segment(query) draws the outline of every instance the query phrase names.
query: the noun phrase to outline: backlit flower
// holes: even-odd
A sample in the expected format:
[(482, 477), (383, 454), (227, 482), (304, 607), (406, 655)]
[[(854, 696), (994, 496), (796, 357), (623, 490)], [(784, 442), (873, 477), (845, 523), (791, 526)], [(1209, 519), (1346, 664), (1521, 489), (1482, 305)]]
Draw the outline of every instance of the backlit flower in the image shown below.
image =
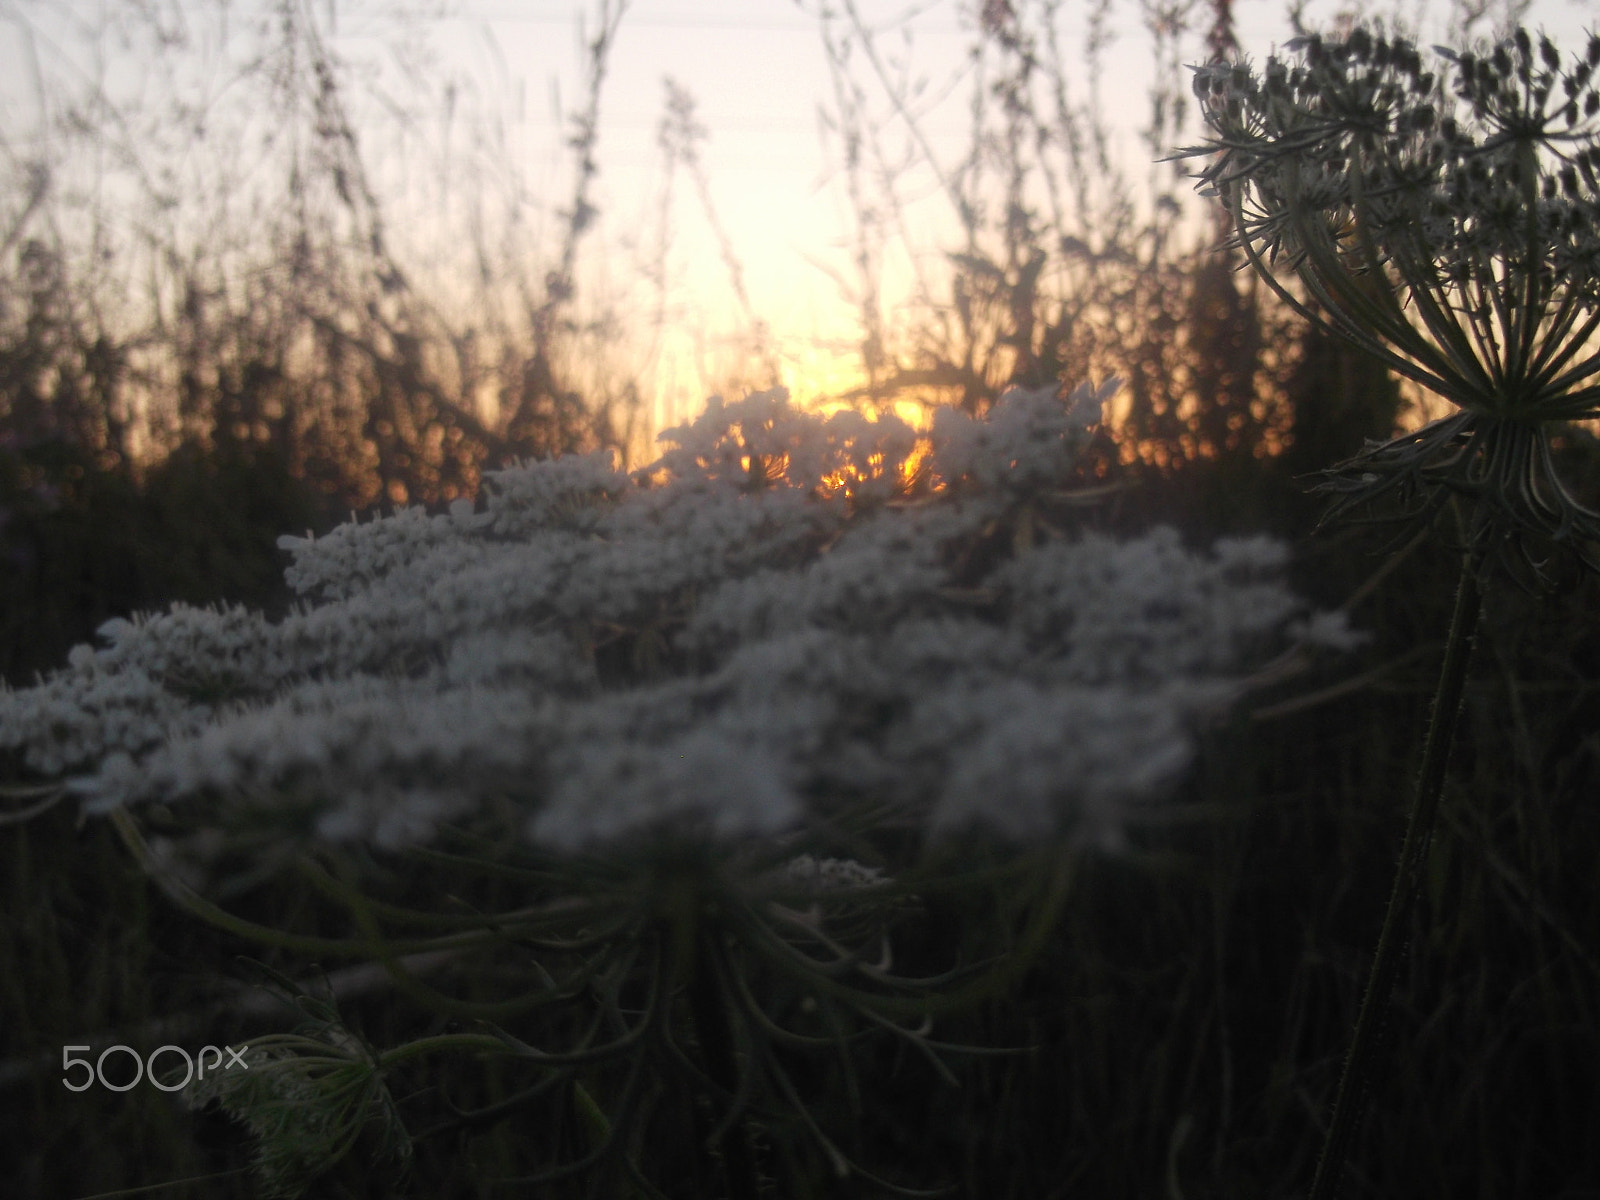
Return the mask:
[[(1417, 430), (1368, 447), (1324, 482), (1337, 513), (1391, 491), (1415, 507), (1431, 508), (1452, 492), (1475, 499), (1473, 538), (1530, 564), (1551, 543), (1592, 559), (1600, 516), (1574, 498), (1555, 470), (1550, 437), (1565, 423), (1600, 416), (1600, 360), (1591, 343), (1600, 325), (1600, 97), (1595, 90), (1600, 38), (1591, 38), (1583, 56), (1565, 60), (1550, 41), (1521, 32), (1479, 54), (1445, 51), (1435, 72), (1410, 43), (1357, 28), (1347, 39), (1297, 38), (1294, 62), (1270, 58), (1260, 73), (1242, 64), (1199, 68), (1195, 82), (1212, 138), (1184, 155), (1209, 157), (1200, 179), (1229, 212), (1235, 240), (1264, 279), (1297, 311), (1450, 402), (1458, 411)], [(1294, 271), (1305, 291), (1294, 295), (1276, 276), (1278, 266)]]

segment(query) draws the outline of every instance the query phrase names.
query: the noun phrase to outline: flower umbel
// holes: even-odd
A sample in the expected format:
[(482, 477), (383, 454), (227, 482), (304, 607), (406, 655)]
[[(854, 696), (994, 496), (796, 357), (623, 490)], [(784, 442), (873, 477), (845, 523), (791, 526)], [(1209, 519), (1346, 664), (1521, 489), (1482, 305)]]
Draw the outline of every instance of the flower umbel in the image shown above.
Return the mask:
[[(1412, 44), (1357, 28), (1343, 41), (1310, 36), (1290, 43), (1299, 61), (1270, 58), (1259, 74), (1244, 64), (1198, 68), (1195, 84), (1212, 137), (1183, 156), (1209, 156), (1200, 178), (1230, 215), (1234, 242), (1278, 295), (1296, 311), (1454, 404), (1459, 411), (1366, 450), (1332, 470), (1321, 488), (1334, 496), (1333, 515), (1393, 491), (1411, 508), (1433, 509), (1453, 492), (1474, 499), (1474, 541), (1536, 567), (1548, 548), (1566, 547), (1594, 566), (1600, 514), (1580, 503), (1556, 473), (1551, 438), (1564, 424), (1600, 416), (1600, 356), (1591, 344), (1600, 324), (1600, 79), (1600, 37), (1591, 37), (1582, 56), (1565, 59), (1549, 40), (1522, 32), (1478, 54), (1437, 50), (1443, 61), (1435, 74)], [(1298, 275), (1306, 297), (1292, 294), (1274, 273), (1281, 263)]]
[[(661, 1195), (689, 1157), (703, 1193), (756, 1200), (767, 1155), (779, 1179), (822, 1168), (898, 1194), (923, 1194), (868, 1175), (830, 1136), (838, 1106), (812, 1106), (795, 1054), (834, 1053), (846, 1081), (861, 1037), (888, 1034), (953, 1082), (933, 1020), (1004, 994), (1047, 944), (1078, 854), (1130, 850), (1192, 758), (1198, 728), (1249, 687), (1248, 668), (1282, 646), (1351, 637), (1335, 615), (1310, 613), (1282, 582), (1287, 550), (1264, 537), (1190, 548), (1169, 528), (1118, 541), (1078, 527), (1081, 454), (1115, 385), (1061, 387), (1011, 390), (981, 418), (942, 413), (926, 439), (892, 418), (802, 412), (780, 390), (709, 405), (648, 468), (625, 475), (609, 453), (529, 463), (490, 475), (484, 499), (351, 524), (320, 538), (284, 538), (302, 604), (276, 623), (258, 612), (182, 608), (105, 625), (103, 648), (79, 647), (63, 671), (22, 692), (0, 688), (0, 766), (15, 761), (107, 817), (137, 861), (191, 915), (280, 951), (379, 965), (428, 1017), (424, 1034), (380, 1052), (285, 979), (311, 1030), (252, 1040), (249, 1074), (208, 1078), (189, 1098), (219, 1103), (257, 1135), (263, 1194), (297, 1195), (374, 1140), (403, 1166), (407, 1147), (497, 1122), (525, 1104), (542, 1115), (520, 1125), (535, 1174), (505, 1181), (532, 1195), (578, 1174), (593, 1174), (589, 1195)], [(335, 914), (338, 937), (255, 923), (221, 903), (280, 879)], [(405, 1085), (422, 1059), (472, 1056), (525, 1083), (494, 1104)], [(981, 936), (902, 937), (957, 911), (986, 924)]]

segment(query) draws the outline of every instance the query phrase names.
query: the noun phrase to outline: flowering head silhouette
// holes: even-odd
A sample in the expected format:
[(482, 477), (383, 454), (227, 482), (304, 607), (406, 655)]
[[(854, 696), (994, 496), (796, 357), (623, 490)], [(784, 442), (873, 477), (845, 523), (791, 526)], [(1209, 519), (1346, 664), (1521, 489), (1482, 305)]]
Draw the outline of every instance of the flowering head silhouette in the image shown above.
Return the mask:
[[(1456, 411), (1417, 430), (1372, 445), (1331, 471), (1321, 488), (1334, 496), (1333, 514), (1393, 492), (1414, 508), (1432, 509), (1453, 493), (1473, 498), (1473, 544), (1509, 562), (1538, 566), (1548, 549), (1566, 547), (1593, 566), (1600, 515), (1579, 502), (1556, 472), (1550, 437), (1567, 423), (1600, 416), (1600, 359), (1591, 342), (1600, 324), (1600, 96), (1595, 89), (1600, 37), (1591, 37), (1582, 56), (1565, 60), (1550, 40), (1522, 32), (1480, 54), (1439, 50), (1441, 71), (1434, 74), (1411, 43), (1358, 28), (1342, 41), (1310, 36), (1291, 43), (1297, 62), (1269, 58), (1259, 74), (1244, 64), (1199, 67), (1195, 81), (1211, 137), (1180, 156), (1206, 156), (1201, 185), (1226, 206), (1234, 242), (1261, 276), (1290, 307), (1453, 404)], [(1281, 265), (1299, 277), (1305, 296), (1294, 295), (1275, 274)]]

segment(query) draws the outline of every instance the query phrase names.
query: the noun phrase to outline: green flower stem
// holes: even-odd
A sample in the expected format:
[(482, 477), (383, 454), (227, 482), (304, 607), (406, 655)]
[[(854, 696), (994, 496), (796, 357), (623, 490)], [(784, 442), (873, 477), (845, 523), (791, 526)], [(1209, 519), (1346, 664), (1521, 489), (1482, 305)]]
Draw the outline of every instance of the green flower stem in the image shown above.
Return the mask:
[(476, 1051), (504, 1055), (508, 1053), (508, 1047), (502, 1039), (490, 1035), (470, 1034), (443, 1034), (421, 1038), (383, 1052), (379, 1057), (377, 1065), (380, 1070), (388, 1070), (407, 1060), (429, 1054), (444, 1052), (469, 1052)]
[(1331, 1121), (1308, 1200), (1335, 1200), (1350, 1147), (1371, 1097), (1380, 1030), (1386, 1022), (1405, 943), (1401, 930), (1407, 925), (1420, 885), (1421, 874), (1442, 795), (1450, 751), (1461, 706), (1473, 637), (1482, 604), (1478, 576), (1481, 554), (1476, 549), (1465, 555), (1425, 744), (1421, 769), (1387, 909), (1363, 999), (1339, 1084)]
[[(364, 940), (352, 938), (330, 938), (288, 933), (235, 916), (200, 895), (156, 858), (132, 816), (124, 809), (115, 809), (108, 816), (121, 840), (148, 876), (181, 909), (212, 926), (245, 939), (302, 954), (356, 958), (371, 958), (371, 948)], [(386, 943), (386, 949), (393, 954), (409, 954), (443, 950), (460, 950), (494, 944), (503, 938), (492, 930), (470, 929), (464, 932), (427, 939), (407, 939)]]

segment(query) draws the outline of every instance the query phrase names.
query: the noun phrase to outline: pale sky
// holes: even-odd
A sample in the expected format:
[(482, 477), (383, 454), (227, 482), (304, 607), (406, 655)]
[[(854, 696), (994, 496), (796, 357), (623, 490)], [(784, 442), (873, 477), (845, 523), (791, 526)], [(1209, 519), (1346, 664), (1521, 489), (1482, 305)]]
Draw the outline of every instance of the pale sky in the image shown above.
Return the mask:
[[(701, 148), (714, 203), (743, 272), (752, 311), (771, 328), (787, 384), (799, 392), (838, 384), (851, 363), (833, 364), (818, 343), (851, 346), (860, 328), (819, 261), (847, 272), (852, 216), (840, 173), (838, 144), (823, 137), (818, 107), (831, 106), (833, 88), (814, 0), (636, 0), (627, 8), (614, 46), (601, 110), (600, 175), (595, 193), (604, 216), (592, 253), (603, 257), (602, 244), (645, 241), (653, 225), (663, 166), (656, 140), (668, 75), (690, 90), (708, 137)], [(478, 93), (473, 101), (509, 118), (532, 173), (560, 203), (566, 195), (560, 145), (567, 118), (581, 101), (585, 57), (578, 30), (585, 13), (591, 37), (598, 3), (575, 0), (455, 0), (450, 16), (425, 23), (443, 62), (464, 73)], [(739, 324), (727, 271), (686, 178), (679, 178), (674, 219), (674, 276), (688, 305), (659, 365), (663, 392), (707, 387), (704, 349), (696, 355), (694, 328), (713, 334)], [(962, 78), (977, 0), (858, 0), (857, 9), (876, 33), (884, 60), (908, 64), (911, 78), (926, 78), (928, 97)], [(1122, 137), (1134, 182), (1143, 180), (1145, 154), (1134, 133), (1148, 118), (1153, 52), (1136, 3), (1111, 4), (1102, 99), (1107, 120)], [(1235, 19), (1244, 52), (1259, 59), (1293, 34), (1281, 0), (1235, 0)], [(952, 163), (967, 147), (968, 84), (957, 81), (946, 104), (931, 111), (921, 127), (935, 153)], [(911, 209), (928, 255), (950, 246), (951, 213), (927, 176), (907, 175), (906, 194), (928, 197)], [(1593, 20), (1595, 1), (1540, 0), (1524, 20), (1571, 38)], [(1445, 38), (1449, 5), (1411, 2), (1392, 6), (1427, 39)], [(1067, 47), (1081, 45), (1089, 4), (1063, 3), (1060, 24)], [(1304, 13), (1310, 25), (1333, 20), (1347, 6), (1338, 0), (1311, 0)], [(905, 277), (891, 268), (886, 304)], [(1191, 19), (1200, 27), (1209, 14), (1201, 4)], [(857, 56), (860, 77), (871, 84), (871, 72)], [(870, 111), (888, 113), (881, 99)], [(1199, 48), (1198, 27), (1188, 42)]]
[[(784, 0), (633, 0), (622, 20), (609, 65), (601, 111), (600, 175), (594, 190), (603, 221), (588, 249), (593, 260), (621, 241), (647, 255), (654, 243), (664, 158), (657, 144), (668, 76), (689, 90), (706, 137), (700, 149), (713, 204), (742, 273), (752, 313), (768, 326), (786, 383), (798, 392), (843, 385), (838, 355), (818, 343), (848, 347), (859, 337), (853, 313), (817, 260), (848, 271), (844, 246), (852, 228), (849, 202), (839, 181), (837, 145), (825, 147), (818, 106), (831, 100), (832, 84), (815, 10)], [(586, 56), (577, 31), (585, 9), (591, 37), (596, 7), (566, 0), (458, 0), (451, 16), (427, 23), (441, 59), (471, 78), (481, 121), (503, 113), (533, 178), (557, 205), (565, 203), (570, 185), (561, 141), (582, 98)], [(683, 304), (658, 366), (662, 391), (677, 394), (664, 420), (712, 383), (719, 356), (705, 344), (743, 324), (723, 255), (689, 177), (676, 179), (670, 273)], [(972, 25), (950, 0), (940, 0), (912, 23), (916, 67), (936, 87), (960, 69)], [(966, 143), (962, 112), (954, 106), (928, 120), (923, 130), (937, 150), (954, 158)], [(861, 0), (860, 11), (869, 22), (892, 29), (907, 3)], [(901, 33), (883, 33), (884, 53), (905, 54)]]
[[(664, 162), (656, 139), (669, 75), (691, 92), (706, 136), (700, 147), (712, 202), (742, 271), (751, 314), (766, 325), (782, 379), (801, 397), (844, 384), (860, 325), (824, 266), (850, 277), (851, 209), (840, 174), (838, 145), (820, 130), (819, 107), (832, 107), (833, 89), (818, 18), (817, 0), (633, 0), (624, 14), (612, 53), (600, 111), (598, 224), (583, 245), (579, 284), (621, 300), (626, 313), (655, 307), (638, 270), (655, 252)], [(549, 245), (571, 190), (571, 159), (563, 144), (583, 97), (586, 59), (578, 23), (592, 35), (600, 0), (301, 0), (352, 75), (346, 95), (398, 243), (446, 255), (466, 210), (485, 196), (515, 193), (538, 224), (531, 245)], [(664, 422), (685, 416), (739, 355), (721, 344), (748, 327), (690, 178), (679, 173), (672, 214), (666, 307), (667, 333), (645, 365)], [(12, 154), (22, 153), (41, 122), (29, 85), (30, 60), (59, 63), (104, 80), (107, 95), (138, 91), (150, 66), (105, 31), (127, 0), (0, 0), (0, 129)], [(943, 105), (930, 105), (920, 125), (934, 154), (951, 164), (967, 146), (965, 64), (978, 0), (856, 0), (887, 66), (926, 81), (925, 99), (951, 89)], [(1136, 192), (1150, 168), (1134, 132), (1148, 118), (1153, 52), (1136, 3), (1111, 0), (1100, 100), (1106, 120), (1120, 135)], [(217, 33), (218, 0), (148, 0), (198, 46), (197, 76), (225, 91), (229, 56), (242, 57), (242, 16)], [(902, 177), (916, 252), (933, 262), (954, 243), (950, 208), (925, 171)], [(1234, 0), (1242, 49), (1258, 59), (1291, 35), (1282, 0)], [(1598, 0), (1539, 0), (1523, 19), (1567, 42), (1594, 20)], [(1445, 38), (1449, 4), (1401, 0), (1398, 9), (1427, 42)], [(1076, 61), (1091, 4), (1064, 0), (1060, 22), (1068, 62)], [(890, 310), (908, 278), (904, 256), (887, 264), (883, 305)], [(876, 119), (890, 111), (860, 54), (853, 62)], [(1311, 0), (1304, 12), (1313, 26), (1336, 18), (1342, 0)], [(233, 13), (258, 12), (264, 0), (233, 0)], [(1200, 57), (1199, 27), (1190, 36), (1184, 62)], [(72, 33), (74, 15), (80, 30), (99, 30), (97, 43)], [(1198, 3), (1190, 19), (1201, 28), (1209, 13)]]

